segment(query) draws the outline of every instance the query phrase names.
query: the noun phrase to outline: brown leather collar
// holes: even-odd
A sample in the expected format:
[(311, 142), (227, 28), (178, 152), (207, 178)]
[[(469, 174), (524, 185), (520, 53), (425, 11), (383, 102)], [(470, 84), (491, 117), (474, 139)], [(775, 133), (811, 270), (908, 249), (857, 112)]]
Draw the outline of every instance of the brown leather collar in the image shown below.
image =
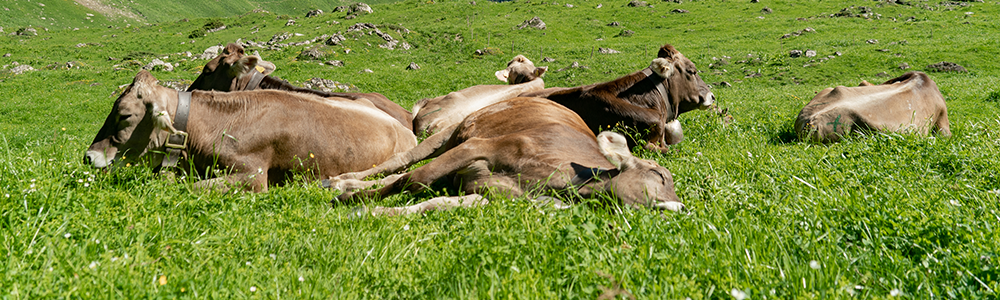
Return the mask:
[(650, 79), (656, 81), (655, 86), (657, 90), (660, 94), (663, 99), (663, 102), (671, 107), (674, 111), (674, 118), (676, 118), (678, 114), (679, 109), (673, 105), (667, 97), (668, 97), (667, 91), (662, 82), (667, 79), (660, 76), (660, 75), (654, 72), (650, 68), (646, 68), (641, 72), (644, 74)]
[(251, 79), (243, 90), (248, 91), (254, 90), (254, 89), (258, 88), (262, 80), (266, 75), (263, 74), (255, 69), (253, 69), (251, 75)]
[(177, 132), (169, 135), (164, 145), (164, 155), (161, 167), (171, 168), (176, 167), (181, 157), (186, 157), (186, 148), (188, 147), (189, 137), (186, 131), (186, 125), (188, 120), (192, 92), (178, 92), (178, 100), (177, 107), (173, 121), (173, 125)]

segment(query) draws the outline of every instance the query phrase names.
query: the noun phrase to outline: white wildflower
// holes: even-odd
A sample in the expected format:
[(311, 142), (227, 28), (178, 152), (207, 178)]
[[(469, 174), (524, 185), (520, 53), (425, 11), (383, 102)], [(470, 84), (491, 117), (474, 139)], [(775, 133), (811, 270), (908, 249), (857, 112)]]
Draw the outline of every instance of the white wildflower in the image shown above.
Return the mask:
[(811, 260), (809, 264), (810, 268), (817, 270), (821, 268), (821, 266), (819, 262), (815, 260)]
[(276, 258), (276, 254), (270, 254), (269, 257), (273, 259), (271, 260), (275, 260)]
[(303, 276), (299, 276), (298, 279), (300, 282), (304, 282), (304, 280), (305, 280)]
[(951, 205), (957, 206), (961, 206), (961, 203), (958, 201), (953, 199), (949, 201)]
[(892, 289), (890, 292), (890, 296), (894, 297), (902, 295), (902, 291), (898, 289)]
[(408, 231), (410, 228), (411, 227), (407, 224), (406, 223), (403, 227), (404, 232), (405, 231)]
[(248, 261), (244, 264), (247, 266), (251, 266), (251, 262), (249, 261)]
[(257, 289), (256, 286), (251, 286), (250, 288), (250, 292), (256, 292)]
[(738, 300), (743, 300), (747, 298), (747, 297), (746, 293), (738, 289), (734, 288), (733, 288), (730, 293), (731, 296)]
[(67, 239), (71, 237), (71, 234), (70, 233), (66, 233), (65, 235), (64, 233), (64, 238), (68, 238)]

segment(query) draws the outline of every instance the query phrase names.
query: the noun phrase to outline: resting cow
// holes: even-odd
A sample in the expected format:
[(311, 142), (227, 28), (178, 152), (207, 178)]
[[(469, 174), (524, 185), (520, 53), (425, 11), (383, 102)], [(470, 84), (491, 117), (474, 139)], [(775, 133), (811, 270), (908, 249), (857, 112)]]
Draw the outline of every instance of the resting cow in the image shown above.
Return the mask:
[[(396, 119), (407, 128), (411, 128), (412, 115), (406, 110), (379, 93), (349, 93), (327, 92), (294, 86), (282, 80), (266, 75), (271, 73), (276, 67), (271, 63), (264, 61), (256, 56), (246, 56), (243, 47), (234, 43), (230, 43), (223, 50), (221, 54), (207, 63), (202, 72), (189, 88), (188, 91), (201, 90), (236, 91), (263, 89), (273, 89), (313, 94), (323, 97), (334, 97), (355, 100), (367, 100)], [(262, 66), (263, 73), (255, 67)]]
[(816, 142), (837, 142), (846, 134), (853, 131), (885, 131), (927, 133), (932, 129), (943, 136), (951, 136), (945, 101), (933, 80), (924, 73), (912, 71), (878, 85), (872, 85), (866, 82), (857, 87), (847, 87), (841, 86), (825, 89), (816, 95), (800, 112), (795, 122), (795, 129), (801, 139)]
[[(357, 202), (367, 197), (381, 197), (406, 191), (416, 192), (439, 180), (448, 180), (468, 195), (457, 197), (439, 197), (412, 206), (392, 208), (376, 207), (370, 213), (391, 215), (420, 212), (453, 206), (474, 206), (488, 203), (488, 198), (516, 197), (527, 193), (531, 196), (538, 196), (532, 192), (547, 190), (566, 193), (578, 193), (586, 198), (596, 193), (609, 193), (629, 206), (642, 206), (673, 210), (684, 208), (675, 193), (671, 172), (654, 162), (632, 156), (622, 135), (611, 132), (603, 132), (596, 137), (578, 115), (558, 104), (542, 98), (523, 98), (519, 97), (488, 106), (471, 114), (461, 122), (429, 137), (412, 150), (397, 155), (377, 167), (363, 172), (343, 174), (328, 181), (325, 185), (344, 191), (366, 188), (376, 184), (385, 184), (382, 188), (360, 192), (345, 192), (337, 198), (346, 203)], [(423, 159), (438, 157), (409, 173), (389, 176), (379, 181), (358, 181), (369, 175), (396, 172)]]
[(197, 187), (227, 189), (231, 184), (255, 191), (266, 191), (269, 184), (281, 183), (294, 171), (309, 174), (318, 178), (326, 178), (346, 172), (364, 170), (416, 145), (416, 140), (411, 131), (383, 112), (362, 102), (344, 101), (331, 101), (312, 95), (271, 90), (235, 92), (180, 92), (158, 85), (156, 80), (148, 71), (140, 71), (130, 86), (121, 94), (85, 155), (85, 162), (99, 168), (135, 162), (166, 166), (194, 167), (197, 172), (205, 176), (212, 170), (228, 172), (228, 176), (197, 182)]
[(415, 134), (428, 133), (434, 133), (460, 122), (471, 113), (496, 102), (507, 100), (516, 97), (522, 93), (540, 90), (544, 88), (544, 82), (541, 77), (548, 67), (540, 67), (536, 68), (532, 62), (522, 55), (517, 55), (508, 63), (508, 67), (495, 73), (496, 77), (502, 81), (506, 81), (510, 85), (479, 85), (453, 92), (443, 96), (422, 99), (413, 106), (413, 126)]
[(594, 133), (611, 128), (619, 124), (636, 129), (640, 133), (648, 132), (643, 143), (629, 139), (629, 147), (642, 143), (646, 148), (664, 151), (666, 146), (678, 143), (683, 139), (682, 129), (677, 119), (679, 114), (695, 109), (706, 109), (714, 103), (715, 98), (709, 87), (700, 77), (694, 63), (668, 44), (660, 48), (657, 58), (653, 60), (649, 68), (628, 75), (609, 82), (571, 88), (551, 88), (519, 95), (525, 97), (543, 97), (564, 105), (579, 114)]

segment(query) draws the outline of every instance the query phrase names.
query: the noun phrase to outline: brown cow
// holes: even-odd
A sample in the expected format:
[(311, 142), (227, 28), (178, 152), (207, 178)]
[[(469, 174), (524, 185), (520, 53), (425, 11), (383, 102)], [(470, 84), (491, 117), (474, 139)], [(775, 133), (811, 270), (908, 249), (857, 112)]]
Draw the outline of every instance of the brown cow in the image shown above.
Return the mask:
[[(229, 43), (221, 54), (207, 63), (198, 78), (193, 82), (187, 91), (202, 90), (235, 91), (262, 89), (273, 89), (313, 94), (323, 97), (334, 97), (355, 100), (363, 99), (372, 102), (377, 108), (386, 112), (401, 123), (407, 128), (411, 128), (412, 114), (380, 93), (349, 93), (327, 92), (294, 86), (285, 81), (267, 75), (276, 68), (272, 63), (264, 61), (258, 57), (245, 55), (245, 49), (237, 43)], [(255, 66), (263, 66), (265, 70), (262, 74)], [(254, 61), (249, 57), (256, 57)]]
[(255, 191), (266, 191), (269, 183), (281, 183), (294, 171), (325, 179), (346, 172), (363, 170), (417, 145), (412, 132), (378, 109), (352, 101), (333, 101), (307, 94), (270, 90), (223, 93), (199, 91), (187, 93), (160, 86), (150, 73), (144, 70), (138, 73), (133, 82), (115, 102), (112, 110), (85, 155), (85, 162), (99, 168), (123, 164), (128, 162), (157, 163), (175, 148), (187, 152), (179, 159), (181, 166), (192, 166), (201, 174), (208, 174), (210, 169), (230, 172), (228, 176), (198, 182), (197, 187), (227, 189), (229, 184), (236, 184)]
[(641, 133), (649, 131), (644, 138), (647, 143), (642, 143), (629, 139), (629, 146), (644, 144), (646, 148), (665, 151), (667, 145), (679, 143), (683, 138), (682, 130), (677, 118), (679, 114), (695, 109), (707, 109), (714, 103), (715, 98), (709, 87), (700, 77), (695, 64), (668, 43), (660, 48), (657, 58), (653, 60), (649, 68), (628, 75), (609, 82), (571, 88), (550, 88), (535, 92), (530, 92), (519, 95), (525, 97), (541, 97), (550, 99), (567, 107), (579, 114), (594, 133), (609, 129), (619, 124), (636, 129)]
[(421, 100), (413, 106), (413, 126), (415, 134), (434, 133), (462, 121), (467, 115), (491, 104), (513, 98), (522, 93), (540, 90), (544, 88), (544, 82), (541, 77), (548, 67), (540, 67), (536, 68), (532, 62), (522, 55), (517, 55), (508, 64), (507, 68), (495, 73), (496, 77), (502, 81), (506, 81), (510, 85), (480, 85), (467, 88), (434, 98), (426, 98)]
[(933, 80), (924, 73), (912, 71), (878, 85), (873, 85), (864, 81), (859, 87), (847, 87), (841, 86), (825, 89), (816, 95), (800, 112), (795, 122), (795, 129), (801, 139), (816, 142), (837, 142), (850, 131), (885, 131), (927, 133), (932, 129), (943, 136), (951, 136), (945, 101)]
[[(374, 208), (371, 213), (391, 215), (420, 212), (453, 206), (471, 206), (487, 204), (489, 198), (516, 197), (527, 193), (536, 196), (533, 192), (548, 190), (580, 194), (587, 198), (597, 193), (609, 193), (629, 206), (643, 206), (674, 210), (683, 208), (674, 190), (672, 174), (655, 162), (634, 157), (627, 148), (624, 136), (611, 132), (603, 132), (596, 137), (578, 115), (561, 105), (545, 99), (520, 97), (497, 103), (477, 111), (467, 117), (463, 121), (429, 137), (411, 151), (399, 154), (377, 167), (363, 172), (344, 174), (323, 183), (327, 186), (344, 191), (369, 187), (377, 183), (384, 184), (383, 188), (359, 192), (346, 192), (337, 197), (342, 202), (357, 202), (366, 197), (382, 197), (404, 191), (416, 192), (425, 189), (429, 184), (442, 179), (452, 182), (469, 195), (458, 197), (439, 197), (413, 206), (394, 208)], [(395, 172), (423, 159), (438, 157), (409, 173), (389, 176), (379, 181), (362, 181), (356, 180), (374, 174)]]

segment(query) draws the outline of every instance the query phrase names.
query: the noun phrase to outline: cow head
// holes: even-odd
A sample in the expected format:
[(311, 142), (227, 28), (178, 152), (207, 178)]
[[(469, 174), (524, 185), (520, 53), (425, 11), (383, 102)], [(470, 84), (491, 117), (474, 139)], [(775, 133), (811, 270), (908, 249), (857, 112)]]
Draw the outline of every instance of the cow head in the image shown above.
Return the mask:
[(235, 91), (244, 89), (250, 75), (251, 71), (255, 69), (265, 75), (271, 74), (276, 68), (274, 64), (263, 60), (259, 57), (254, 55), (246, 55), (243, 47), (234, 43), (229, 43), (220, 54), (205, 65), (202, 72), (199, 76), (188, 89), (188, 91), (201, 90)]
[(634, 207), (650, 207), (678, 211), (684, 208), (675, 192), (674, 185), (671, 172), (655, 162), (634, 157), (629, 150), (624, 136), (614, 132), (606, 131), (599, 134), (597, 138), (601, 153), (613, 164), (618, 168), (618, 174), (610, 178), (603, 189), (615, 195), (624, 203)]
[(128, 86), (115, 102), (111, 111), (85, 155), (84, 162), (98, 168), (103, 168), (119, 162), (133, 162), (142, 157), (151, 149), (163, 146), (170, 132), (175, 130), (172, 125), (172, 120), (167, 108), (170, 103), (176, 104), (176, 100), (171, 102), (170, 93), (164, 91), (170, 89), (159, 86), (156, 79), (147, 70), (142, 70), (135, 77), (132, 84)]
[(517, 55), (508, 63), (508, 67), (506, 69), (495, 72), (495, 75), (499, 80), (507, 82), (510, 84), (518, 84), (531, 81), (542, 76), (547, 71), (547, 67), (535, 67), (534, 64), (523, 55)]
[(707, 109), (714, 103), (715, 98), (708, 85), (700, 78), (695, 64), (670, 45), (666, 44), (659, 49), (658, 58), (653, 60), (650, 68), (661, 77), (666, 78), (665, 86), (669, 92), (671, 104), (675, 111), (675, 117), (681, 113), (696, 109)]

